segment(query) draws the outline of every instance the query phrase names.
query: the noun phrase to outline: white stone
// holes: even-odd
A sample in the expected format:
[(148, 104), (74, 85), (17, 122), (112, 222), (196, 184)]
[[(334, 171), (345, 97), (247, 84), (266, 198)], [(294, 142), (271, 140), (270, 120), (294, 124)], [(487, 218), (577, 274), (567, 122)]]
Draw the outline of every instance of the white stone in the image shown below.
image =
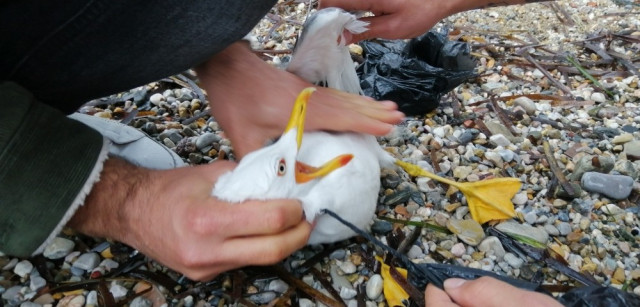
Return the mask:
[(51, 259), (57, 259), (62, 258), (69, 254), (73, 250), (75, 243), (68, 239), (60, 237), (55, 237), (48, 246), (44, 249), (43, 254), (46, 258)]
[(512, 198), (513, 205), (520, 206), (525, 205), (528, 200), (527, 192), (526, 191), (522, 191), (518, 193)]
[(24, 277), (31, 273), (33, 269), (33, 264), (31, 263), (27, 260), (24, 260), (17, 263), (13, 270), (14, 273), (21, 277)]
[(298, 303), (300, 307), (314, 307), (317, 305), (314, 302), (306, 298), (302, 298), (298, 300)]
[(350, 299), (354, 298), (356, 296), (357, 292), (355, 289), (351, 289), (343, 287), (343, 288), (340, 289), (340, 294), (339, 292), (340, 297), (347, 300)]
[(594, 92), (593, 94), (592, 92), (590, 99), (598, 103), (602, 103), (606, 102), (606, 98), (604, 94), (599, 92)]
[(340, 262), (339, 265), (340, 270), (345, 274), (352, 274), (356, 272), (357, 268), (351, 261), (343, 261), (345, 262)]
[(517, 269), (521, 267), (524, 263), (524, 261), (515, 255), (511, 253), (506, 253), (503, 258), (505, 262), (506, 262), (512, 267)]
[(127, 289), (121, 285), (118, 284), (114, 281), (111, 285), (110, 289), (109, 290), (112, 295), (113, 295), (114, 299), (118, 300), (125, 297), (127, 294)]
[(506, 147), (510, 145), (511, 145), (511, 141), (503, 135), (501, 134), (494, 134), (489, 138), (490, 142), (496, 145), (497, 146), (501, 146)]
[(89, 271), (97, 267), (100, 261), (100, 258), (98, 254), (93, 252), (89, 252), (89, 253), (82, 254), (73, 264), (72, 266), (86, 271)]
[(451, 249), (451, 253), (457, 257), (460, 257), (465, 254), (466, 250), (466, 249), (463, 243), (457, 243), (453, 245)]
[(150, 102), (155, 105), (158, 106), (159, 106), (161, 102), (165, 100), (164, 96), (162, 94), (158, 93), (154, 94), (150, 97)]
[(371, 277), (367, 282), (366, 287), (366, 291), (367, 297), (371, 300), (375, 300), (381, 295), (383, 287), (383, 282), (382, 278), (379, 274), (375, 274), (371, 276)]
[(46, 286), (46, 280), (43, 278), (39, 276), (31, 276), (30, 279), (30, 289), (35, 292)]

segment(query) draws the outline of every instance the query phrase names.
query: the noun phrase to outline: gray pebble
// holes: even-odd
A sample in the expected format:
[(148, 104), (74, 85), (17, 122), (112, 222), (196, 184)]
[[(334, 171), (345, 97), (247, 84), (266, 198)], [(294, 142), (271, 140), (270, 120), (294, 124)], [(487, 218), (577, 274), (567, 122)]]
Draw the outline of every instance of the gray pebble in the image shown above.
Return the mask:
[(512, 267), (516, 269), (521, 268), (524, 263), (524, 261), (515, 255), (511, 253), (506, 253), (504, 256), (504, 261), (506, 262)]
[(357, 293), (355, 289), (351, 289), (343, 287), (343, 288), (340, 289), (340, 294), (339, 292), (340, 297), (346, 300), (347, 300), (351, 299), (355, 297)]
[(497, 225), (495, 228), (503, 232), (512, 233), (534, 239), (538, 242), (545, 244), (547, 243), (549, 236), (545, 229), (533, 227), (527, 224), (521, 224), (514, 221), (506, 221)]
[(556, 227), (561, 235), (564, 236), (568, 235), (571, 231), (572, 229), (570, 224), (566, 222), (560, 222)]
[(30, 286), (29, 286), (32, 291), (36, 292), (46, 286), (47, 283), (45, 279), (39, 276), (31, 276), (30, 279)]
[(31, 263), (27, 260), (23, 260), (19, 262), (18, 262), (12, 271), (16, 274), (21, 277), (24, 277), (30, 274), (33, 269), (33, 264)]
[(493, 236), (487, 236), (478, 246), (478, 250), (485, 252), (492, 251), (494, 256), (495, 255), (498, 260), (502, 259), (505, 254), (505, 250), (500, 241), (497, 237)]
[(593, 172), (586, 172), (581, 179), (582, 188), (587, 191), (599, 193), (616, 200), (627, 198), (632, 190), (634, 181), (632, 177), (621, 175), (612, 175)]
[(548, 234), (552, 236), (557, 236), (561, 233), (560, 232), (557, 227), (551, 224), (545, 224), (544, 226), (545, 232), (546, 230)]
[(63, 258), (73, 250), (75, 243), (68, 239), (60, 237), (55, 237), (49, 245), (45, 248), (43, 252), (43, 256), (49, 259), (56, 259)]
[(538, 217), (535, 211), (531, 211), (524, 215), (524, 220), (529, 224), (534, 224), (537, 220)]
[(9, 304), (13, 305), (17, 305), (21, 302), (23, 301), (22, 293), (21, 292), (22, 286), (17, 285), (9, 288), (2, 293), (2, 299), (3, 299), (9, 302)]
[(289, 287), (288, 284), (283, 281), (279, 279), (275, 279), (270, 282), (267, 288), (267, 290), (272, 291), (279, 293), (283, 293), (287, 291)]
[(42, 305), (34, 302), (28, 301), (24, 302), (23, 301), (20, 305), (20, 307), (42, 307)]
[(379, 274), (375, 274), (371, 276), (367, 282), (366, 287), (366, 292), (367, 296), (370, 300), (374, 300), (378, 298), (382, 292), (383, 286), (383, 281), (380, 275)]
[(154, 304), (149, 300), (141, 296), (137, 296), (139, 297), (134, 298), (129, 305), (131, 307), (150, 307)]
[(73, 267), (87, 271), (89, 271), (97, 267), (100, 262), (100, 257), (97, 253), (91, 252), (83, 254), (73, 263), (72, 267)]
[(218, 142), (222, 139), (219, 135), (212, 133), (208, 132), (201, 135), (197, 138), (196, 142), (196, 146), (198, 150), (202, 150), (203, 148), (208, 146), (214, 143), (214, 142)]
[(299, 307), (314, 307), (317, 305), (314, 302), (306, 298), (302, 298), (298, 300)]
[(270, 291), (264, 291), (266, 292), (262, 292), (250, 295), (248, 298), (251, 301), (258, 304), (263, 305), (268, 303), (275, 299), (278, 295), (274, 292)]
[(407, 253), (407, 257), (410, 259), (419, 259), (424, 258), (424, 254), (421, 248), (413, 244)]
[(372, 233), (376, 234), (377, 235), (385, 235), (393, 230), (393, 225), (389, 222), (381, 220), (375, 220), (371, 228)]
[(334, 251), (329, 255), (329, 259), (333, 259), (342, 260), (346, 257), (346, 250), (344, 249), (338, 249)]

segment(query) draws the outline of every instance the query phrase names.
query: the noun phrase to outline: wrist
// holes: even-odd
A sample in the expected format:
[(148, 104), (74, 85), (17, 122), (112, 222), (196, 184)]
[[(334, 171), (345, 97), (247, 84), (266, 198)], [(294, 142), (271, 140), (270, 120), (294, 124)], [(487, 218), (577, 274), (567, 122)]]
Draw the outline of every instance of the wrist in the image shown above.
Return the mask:
[(149, 184), (149, 170), (135, 166), (117, 158), (109, 158), (105, 163), (99, 181), (95, 183), (85, 201), (78, 209), (67, 225), (77, 231), (92, 236), (108, 238), (131, 244), (136, 235), (134, 231), (135, 219), (144, 216), (144, 209), (140, 206), (145, 203), (144, 199), (151, 195), (142, 195), (149, 190), (141, 186)]

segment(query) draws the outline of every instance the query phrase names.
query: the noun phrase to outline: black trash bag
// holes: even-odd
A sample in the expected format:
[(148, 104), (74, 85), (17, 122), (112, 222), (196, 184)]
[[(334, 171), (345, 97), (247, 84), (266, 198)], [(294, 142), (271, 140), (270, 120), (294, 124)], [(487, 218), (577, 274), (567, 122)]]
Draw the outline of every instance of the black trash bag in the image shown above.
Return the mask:
[(434, 31), (430, 31), (425, 34), (408, 42), (401, 40), (386, 40), (364, 41), (360, 43), (363, 49), (364, 64), (358, 66), (357, 70), (364, 94), (379, 100), (391, 100), (397, 102), (401, 111), (408, 115), (419, 115), (424, 114), (436, 108), (442, 95), (475, 75), (474, 70), (476, 63), (470, 55), (470, 46), (466, 43), (449, 41), (446, 35)]
[[(384, 244), (370, 234), (361, 230), (328, 209), (324, 209), (321, 213), (329, 215), (379, 247), (393, 255), (395, 259), (405, 266), (408, 272), (408, 281), (415, 287), (423, 291), (430, 282), (442, 290), (445, 280), (452, 277), (473, 280), (485, 276), (496, 278), (518, 288), (550, 295), (541, 284), (498, 274), (488, 271), (454, 265), (430, 263), (426, 264), (417, 264), (411, 261), (404, 255)], [(575, 288), (555, 299), (565, 306), (578, 307), (615, 307), (640, 306), (640, 296), (611, 287), (596, 285)]]
[(571, 290), (558, 299), (559, 302), (565, 306), (578, 307), (615, 307), (640, 306), (640, 296), (611, 287), (597, 286), (590, 286), (577, 288)]

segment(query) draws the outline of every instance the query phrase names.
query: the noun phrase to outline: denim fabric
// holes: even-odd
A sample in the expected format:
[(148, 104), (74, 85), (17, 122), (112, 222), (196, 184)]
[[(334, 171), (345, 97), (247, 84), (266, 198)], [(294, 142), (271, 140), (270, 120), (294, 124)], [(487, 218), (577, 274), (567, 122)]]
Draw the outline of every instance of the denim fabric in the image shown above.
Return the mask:
[(0, 2), (0, 80), (11, 80), (28, 89), (39, 100), (69, 114), (85, 101), (126, 90), (178, 73), (203, 62), (232, 43), (246, 35), (274, 4), (276, 0), (251, 1), (243, 0), (150, 1), (86, 0), (49, 1), (41, 0), (6, 0)]

